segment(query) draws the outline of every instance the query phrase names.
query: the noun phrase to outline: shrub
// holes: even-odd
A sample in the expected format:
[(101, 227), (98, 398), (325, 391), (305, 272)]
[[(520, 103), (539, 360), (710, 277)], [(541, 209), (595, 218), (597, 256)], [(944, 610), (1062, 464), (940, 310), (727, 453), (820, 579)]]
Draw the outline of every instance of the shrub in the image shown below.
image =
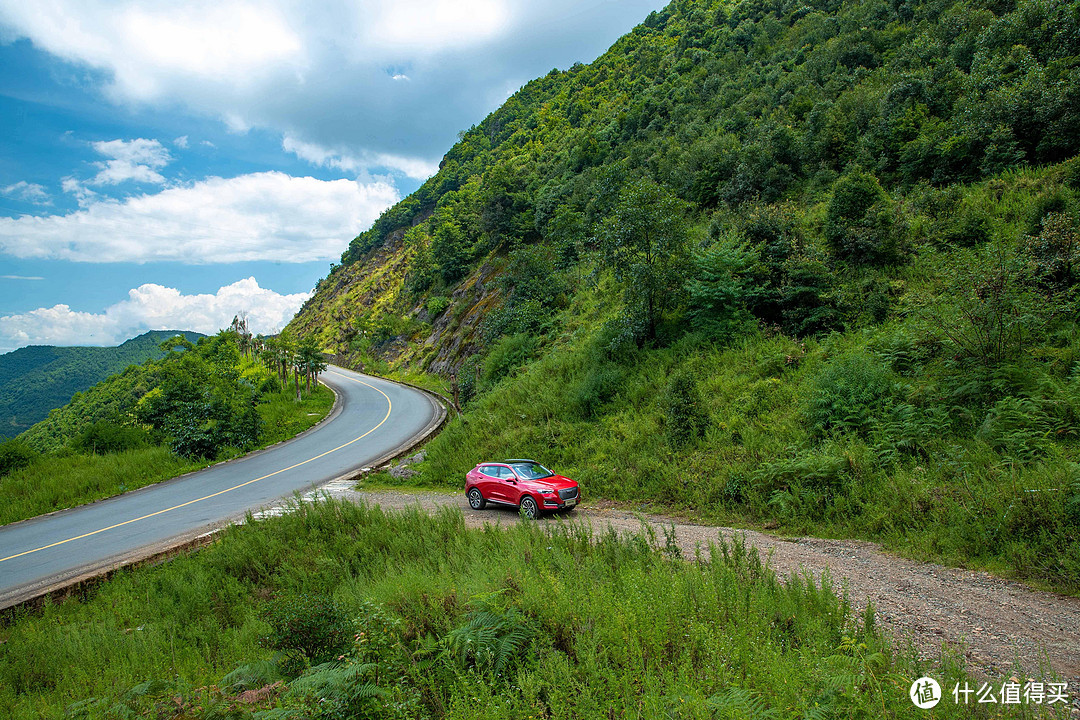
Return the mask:
[(696, 382), (688, 372), (680, 372), (671, 377), (664, 399), (666, 428), (669, 439), (674, 446), (684, 445), (695, 439), (704, 435), (709, 423), (709, 417)]
[(100, 420), (83, 429), (73, 441), (73, 446), (77, 451), (95, 454), (106, 454), (141, 448), (149, 445), (151, 436), (143, 429), (138, 427), (124, 426), (108, 421)]
[(854, 171), (837, 180), (827, 211), (824, 226), (824, 234), (838, 258), (857, 264), (884, 264), (895, 261), (898, 256), (898, 243), (894, 226), (894, 210), (892, 202), (881, 187), (875, 176), (859, 171)]
[(888, 371), (868, 356), (860, 353), (853, 353), (837, 359), (827, 365), (817, 379), (811, 392), (806, 414), (812, 433), (820, 437), (831, 431), (864, 433), (868, 431), (875, 416), (886, 407), (892, 393), (892, 384)]
[(262, 642), (264, 646), (280, 652), (282, 656), (280, 665), (284, 673), (294, 675), (308, 663), (315, 665), (334, 659), (346, 650), (353, 638), (353, 627), (346, 614), (336, 601), (331, 598), (319, 595), (303, 594), (276, 600), (268, 608), (266, 619), (272, 629)]
[(1066, 501), (1064, 511), (1065, 522), (1075, 529), (1080, 529), (1080, 483), (1074, 483), (1071, 497)]
[(433, 296), (426, 302), (426, 310), (430, 317), (434, 318), (442, 314), (450, 304), (450, 300), (445, 296)]
[(598, 415), (602, 407), (616, 395), (623, 379), (622, 373), (618, 366), (611, 363), (605, 363), (591, 368), (585, 378), (575, 385), (570, 392), (570, 403), (576, 414), (583, 419), (590, 419)]
[(1029, 210), (1027, 218), (1027, 235), (1038, 236), (1042, 231), (1044, 219), (1050, 214), (1066, 213), (1069, 208), (1069, 202), (1066, 193), (1060, 189), (1056, 189), (1045, 192), (1037, 197)]
[(720, 341), (727, 341), (742, 331), (754, 321), (746, 308), (751, 297), (755, 292), (749, 272), (757, 259), (757, 253), (747, 246), (746, 242), (736, 234), (730, 233), (720, 238), (714, 245), (699, 252), (694, 259), (694, 273), (686, 283), (691, 324), (695, 328)]
[(472, 355), (463, 362), (459, 368), (457, 373), (459, 389), (459, 404), (464, 407), (477, 393), (478, 375), (481, 362), (479, 355)]
[(1035, 401), (1029, 398), (1005, 397), (997, 402), (991, 407), (978, 431), (976, 436), (1004, 454), (1022, 462), (1028, 462), (1044, 452), (1049, 442), (1049, 435), (1052, 430), (1052, 421), (1043, 408)]
[(21, 439), (13, 438), (0, 444), (0, 477), (27, 466), (33, 462), (38, 456), (37, 452)]
[(494, 384), (525, 363), (535, 351), (538, 343), (536, 339), (523, 333), (502, 337), (492, 348), (484, 362), (484, 381), (489, 384)]
[(463, 668), (473, 667), (481, 672), (496, 676), (507, 673), (521, 658), (525, 649), (536, 633), (530, 620), (514, 608), (508, 610), (486, 609), (471, 613), (464, 624), (451, 631), (445, 638), (447, 657)]
[(980, 208), (967, 207), (949, 222), (943, 233), (943, 239), (956, 245), (968, 247), (984, 243), (990, 240), (992, 232), (992, 222), (989, 214)]

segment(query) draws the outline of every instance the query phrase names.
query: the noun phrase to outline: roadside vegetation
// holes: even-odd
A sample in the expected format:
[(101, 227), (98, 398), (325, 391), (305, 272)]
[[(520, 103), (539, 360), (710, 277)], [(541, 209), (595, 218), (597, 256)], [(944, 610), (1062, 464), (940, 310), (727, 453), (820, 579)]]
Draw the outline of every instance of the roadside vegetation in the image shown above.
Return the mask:
[(956, 0), (762, 2), (690, 0), (652, 14), (596, 61), (533, 80), (451, 147), (435, 176), (357, 237), (289, 327), (353, 359), (454, 376), (466, 413), (432, 443), (420, 482), (454, 487), (477, 460), (530, 454), (581, 481), (586, 495), (784, 532), (866, 537), (910, 556), (985, 568), (1071, 593), (1080, 591), (1080, 158), (1080, 2)]
[[(967, 679), (952, 658), (931, 664), (888, 644), (874, 623), (873, 611), (855, 612), (826, 578), (821, 585), (798, 576), (782, 581), (740, 544), (705, 549), (699, 558), (680, 558), (673, 543), (645, 534), (634, 537), (595, 536), (579, 525), (524, 523), (503, 529), (466, 530), (460, 511), (391, 513), (339, 501), (302, 504), (295, 512), (230, 528), (214, 545), (161, 566), (122, 570), (82, 598), (11, 613), (0, 628), (0, 711), (7, 718), (308, 718), (777, 717), (921, 717), (907, 696), (912, 680), (931, 670), (945, 688)], [(998, 712), (957, 706), (948, 698), (935, 709), (935, 717), (988, 717)], [(1028, 705), (1027, 718), (1045, 711)]]
[(181, 335), (194, 342), (203, 335), (189, 331), (149, 331), (114, 347), (27, 346), (0, 356), (0, 438), (13, 437), (46, 417), (49, 411), (66, 404), (75, 392), (83, 391), (132, 364), (139, 364), (148, 359), (158, 359), (164, 355), (159, 345), (170, 337)]
[(238, 326), (193, 344), (180, 337), (162, 342), (163, 358), (132, 366), (73, 398), (69, 404), (50, 412), (49, 417), (16, 438), (0, 444), (0, 525), (107, 497), (177, 476), (287, 439), (319, 422), (333, 406), (333, 392), (311, 380), (325, 366), (319, 353), (307, 344), (290, 346), (287, 340), (252, 338), (238, 320)]

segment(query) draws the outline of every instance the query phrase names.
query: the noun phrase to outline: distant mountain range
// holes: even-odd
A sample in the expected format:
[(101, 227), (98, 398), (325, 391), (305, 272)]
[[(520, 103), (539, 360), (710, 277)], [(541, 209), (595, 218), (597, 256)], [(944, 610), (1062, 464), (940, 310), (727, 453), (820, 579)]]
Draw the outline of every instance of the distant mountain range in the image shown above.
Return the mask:
[(13, 437), (46, 417), (51, 410), (67, 403), (74, 393), (84, 391), (130, 365), (161, 357), (160, 343), (176, 335), (183, 335), (193, 342), (204, 335), (191, 331), (164, 330), (146, 332), (115, 347), (84, 347), (28, 346), (0, 356), (0, 439)]

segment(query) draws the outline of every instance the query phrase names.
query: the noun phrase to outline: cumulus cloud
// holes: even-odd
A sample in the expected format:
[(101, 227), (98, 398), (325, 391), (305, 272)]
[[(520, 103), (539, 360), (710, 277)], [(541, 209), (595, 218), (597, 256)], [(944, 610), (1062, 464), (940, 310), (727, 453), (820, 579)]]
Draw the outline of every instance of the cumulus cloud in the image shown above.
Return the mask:
[(310, 294), (306, 293), (283, 295), (260, 286), (253, 276), (220, 288), (215, 294), (185, 295), (176, 289), (154, 284), (145, 284), (130, 290), (127, 298), (110, 306), (100, 313), (78, 312), (63, 304), (0, 317), (0, 353), (32, 344), (68, 345), (115, 345), (148, 330), (178, 329), (212, 334), (229, 325), (233, 317), (241, 312), (247, 312), (250, 330), (255, 333), (271, 334), (278, 331), (289, 321)]
[(220, 119), (238, 133), (257, 126), (327, 148), (349, 148), (347, 154), (367, 163), (362, 151), (431, 164), (449, 147), (458, 131), (477, 122), (504, 99), (507, 82), (515, 88), (553, 68), (591, 60), (666, 0), (550, 0), (540, 3), (521, 0), (335, 0), (313, 4), (282, 0), (194, 0), (184, 3), (149, 3), (138, 0), (0, 0), (0, 28), (9, 38), (28, 37), (36, 47), (68, 61), (103, 71), (105, 94), (118, 103), (178, 106)]
[(163, 168), (172, 160), (169, 152), (159, 141), (140, 138), (128, 141), (120, 139), (90, 143), (94, 150), (109, 159), (94, 164), (101, 169), (96, 176), (88, 182), (93, 185), (114, 185), (129, 181), (158, 184), (164, 184), (165, 178), (156, 171)]
[(283, 136), (282, 149), (316, 166), (336, 168), (345, 172), (366, 173), (372, 168), (384, 168), (399, 172), (410, 178), (423, 180), (434, 174), (438, 169), (438, 163), (384, 153), (363, 152), (358, 155), (351, 154), (345, 149), (330, 149), (314, 143), (305, 142), (288, 133)]
[(338, 259), (352, 237), (372, 223), (384, 209), (400, 199), (397, 190), (384, 180), (363, 184), (349, 180), (324, 181), (310, 177), (294, 177), (278, 172), (261, 172), (230, 178), (211, 177), (193, 184), (117, 200), (91, 195), (79, 210), (68, 214), (40, 217), (0, 218), (0, 252), (20, 258), (56, 259), (83, 262), (134, 262), (173, 261), (195, 264), (265, 260), (296, 263)]
[(0, 189), (0, 195), (18, 200), (40, 205), (52, 205), (51, 197), (42, 185), (34, 183), (29, 183), (25, 181), (20, 181)]

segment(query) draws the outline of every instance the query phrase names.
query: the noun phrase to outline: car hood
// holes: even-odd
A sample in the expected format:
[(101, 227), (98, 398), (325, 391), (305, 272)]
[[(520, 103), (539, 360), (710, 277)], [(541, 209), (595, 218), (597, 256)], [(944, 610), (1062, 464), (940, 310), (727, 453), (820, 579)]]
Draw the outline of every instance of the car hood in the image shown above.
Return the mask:
[(575, 481), (560, 475), (557, 475), (539, 480), (531, 481), (538, 486), (548, 487), (555, 490), (567, 489), (568, 488), (577, 487), (579, 484)]

